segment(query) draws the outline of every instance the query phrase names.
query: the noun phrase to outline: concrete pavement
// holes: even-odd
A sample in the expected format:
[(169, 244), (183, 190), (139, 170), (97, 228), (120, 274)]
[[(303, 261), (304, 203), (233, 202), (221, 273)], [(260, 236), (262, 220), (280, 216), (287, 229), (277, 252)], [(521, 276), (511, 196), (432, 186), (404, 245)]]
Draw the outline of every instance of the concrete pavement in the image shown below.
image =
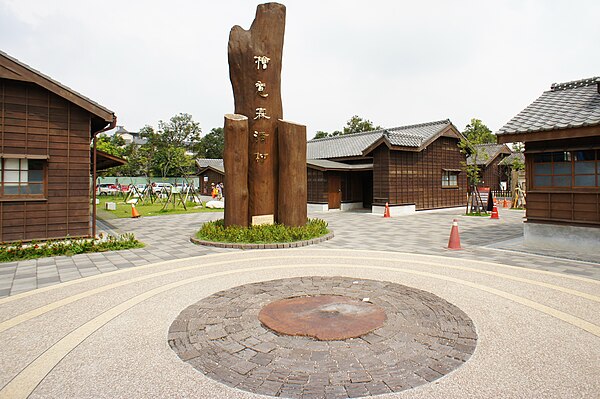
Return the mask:
[[(263, 281), (307, 276), (342, 277), (392, 282), (428, 292), (458, 307), (474, 322), (478, 337), (474, 355), (456, 370), (433, 382), (380, 398), (595, 398), (600, 389), (597, 366), (600, 352), (600, 281), (574, 275), (480, 261), (461, 257), (346, 249), (325, 249), (318, 246), (299, 249), (228, 252), (135, 267), (78, 279), (0, 299), (0, 398), (190, 398), (264, 398), (243, 385), (239, 389), (205, 376), (178, 357), (168, 344), (169, 329), (184, 309), (217, 292)], [(302, 390), (287, 390), (285, 397), (319, 397)], [(298, 365), (292, 362), (285, 367), (292, 369)], [(229, 308), (223, 306), (224, 318)]]

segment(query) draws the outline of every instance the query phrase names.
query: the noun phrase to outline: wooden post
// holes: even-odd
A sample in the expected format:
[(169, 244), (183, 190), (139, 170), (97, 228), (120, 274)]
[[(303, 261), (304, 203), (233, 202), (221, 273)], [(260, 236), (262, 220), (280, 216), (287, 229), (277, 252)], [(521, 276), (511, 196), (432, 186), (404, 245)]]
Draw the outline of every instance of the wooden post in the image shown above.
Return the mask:
[[(248, 165), (249, 217), (260, 215), (272, 215), (277, 218), (278, 170), (277, 120), (283, 117), (281, 94), (281, 76), (282, 58), (285, 24), (285, 6), (275, 3), (258, 5), (255, 19), (248, 31), (236, 25), (231, 29), (228, 46), (228, 56), (230, 76), (234, 94), (235, 113), (248, 117)], [(228, 197), (232, 190), (228, 189)], [(233, 188), (229, 183), (228, 187)]]
[(248, 119), (246, 116), (237, 114), (226, 114), (224, 125), (224, 159), (225, 179), (224, 183), (227, 190), (227, 194), (225, 202), (224, 222), (226, 226), (236, 225), (246, 227), (249, 225), (248, 203), (249, 199), (248, 184), (248, 138), (249, 134), (248, 125)]
[(306, 140), (306, 126), (297, 124), (290, 122), (278, 120), (278, 147), (280, 160), (286, 160), (279, 163), (278, 222), (290, 226), (302, 226), (306, 224), (307, 218), (307, 177), (306, 154), (307, 141)]

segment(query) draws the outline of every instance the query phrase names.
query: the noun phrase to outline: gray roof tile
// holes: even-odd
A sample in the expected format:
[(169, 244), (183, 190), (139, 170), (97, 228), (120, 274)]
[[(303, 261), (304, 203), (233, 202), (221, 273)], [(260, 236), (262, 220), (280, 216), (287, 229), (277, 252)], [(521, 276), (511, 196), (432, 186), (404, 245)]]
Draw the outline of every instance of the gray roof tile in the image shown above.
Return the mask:
[[(478, 156), (477, 161), (478, 165), (487, 165), (493, 161), (498, 155), (502, 153), (506, 154), (510, 154), (511, 152), (510, 148), (505, 144), (493, 144), (480, 144), (475, 146), (478, 150)], [(471, 165), (475, 162), (472, 156), (467, 156), (467, 164)]]
[(224, 168), (223, 159), (217, 159), (197, 158), (196, 161), (197, 166), (202, 169), (205, 168), (210, 167), (214, 169), (223, 173), (224, 173)]
[(447, 118), (446, 120), (379, 130), (366, 132), (343, 135), (308, 141), (307, 146), (307, 159), (331, 159), (349, 157), (362, 156), (365, 150), (383, 137), (393, 146), (419, 148), (426, 142), (448, 126), (452, 124)]
[(600, 125), (600, 76), (592, 78), (552, 85), (550, 90), (545, 92), (535, 101), (513, 118), (498, 131), (498, 135), (554, 130), (575, 127)]

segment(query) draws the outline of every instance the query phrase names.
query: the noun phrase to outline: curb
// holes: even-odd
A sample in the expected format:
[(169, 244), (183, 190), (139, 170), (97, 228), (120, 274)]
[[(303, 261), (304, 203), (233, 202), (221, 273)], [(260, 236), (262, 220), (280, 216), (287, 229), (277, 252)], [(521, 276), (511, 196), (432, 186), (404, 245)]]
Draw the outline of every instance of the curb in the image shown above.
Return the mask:
[(255, 243), (231, 243), (208, 241), (198, 239), (194, 237), (190, 237), (190, 241), (194, 244), (221, 248), (244, 249), (242, 250), (259, 249), (278, 249), (302, 247), (323, 242), (331, 239), (335, 236), (332, 230), (329, 233), (321, 237), (308, 240), (299, 241), (284, 243), (257, 244)]

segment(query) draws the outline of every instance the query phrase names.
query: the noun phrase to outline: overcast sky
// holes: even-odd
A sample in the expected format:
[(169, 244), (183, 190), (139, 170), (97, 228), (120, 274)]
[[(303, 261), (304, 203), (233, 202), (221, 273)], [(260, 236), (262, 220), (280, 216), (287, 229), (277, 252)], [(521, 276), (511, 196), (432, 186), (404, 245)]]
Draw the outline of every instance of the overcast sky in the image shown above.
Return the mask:
[[(285, 119), (307, 125), (309, 139), (319, 130), (330, 131), (340, 130), (351, 116), (356, 114), (386, 128), (449, 118), (461, 131), (472, 117), (479, 118), (495, 131), (535, 99), (553, 83), (600, 76), (600, 1), (418, 1), (290, 0), (281, 2), (288, 8), (283, 59), (282, 92)], [(228, 74), (227, 47), (229, 31), (236, 24), (248, 29), (254, 17), (257, 2), (239, 0), (203, 1), (172, 0), (168, 1), (0, 0), (0, 49), (114, 111), (127, 130), (136, 131), (146, 124), (154, 125), (180, 112), (192, 114), (205, 133), (223, 124), (223, 114), (233, 112), (233, 96)]]

